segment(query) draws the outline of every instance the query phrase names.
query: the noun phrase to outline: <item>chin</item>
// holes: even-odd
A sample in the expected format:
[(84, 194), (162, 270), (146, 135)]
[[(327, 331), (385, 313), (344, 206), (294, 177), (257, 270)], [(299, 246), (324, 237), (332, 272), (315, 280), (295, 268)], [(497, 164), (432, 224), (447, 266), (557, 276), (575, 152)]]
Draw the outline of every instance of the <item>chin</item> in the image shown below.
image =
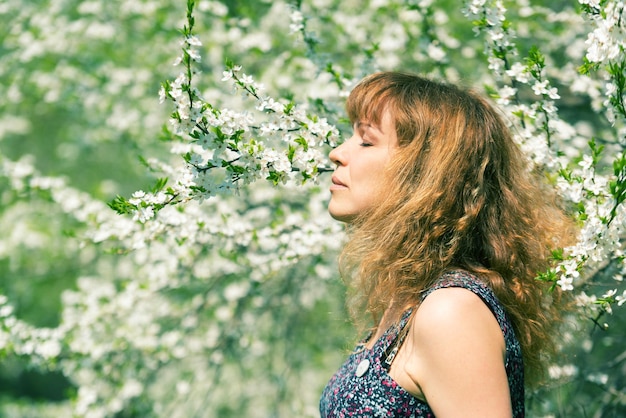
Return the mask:
[(338, 221), (346, 223), (350, 223), (354, 220), (355, 216), (354, 214), (337, 212), (329, 209), (329, 213), (333, 219), (337, 220)]

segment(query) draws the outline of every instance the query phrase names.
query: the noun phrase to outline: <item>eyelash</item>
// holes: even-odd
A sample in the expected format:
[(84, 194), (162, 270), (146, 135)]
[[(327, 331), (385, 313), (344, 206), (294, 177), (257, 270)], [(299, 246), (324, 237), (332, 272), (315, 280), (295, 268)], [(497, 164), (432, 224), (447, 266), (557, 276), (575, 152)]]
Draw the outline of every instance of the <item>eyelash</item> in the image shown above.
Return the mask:
[(367, 141), (365, 137), (365, 132), (364, 132), (360, 129), (355, 129), (354, 133), (360, 137), (361, 141), (361, 142), (359, 145), (359, 146), (364, 147), (370, 147), (374, 145), (372, 143)]
[(363, 132), (359, 132), (358, 134), (359, 138), (360, 136), (361, 142), (359, 145), (359, 146), (364, 147), (369, 147), (373, 145), (372, 143), (368, 141), (365, 137), (365, 135)]

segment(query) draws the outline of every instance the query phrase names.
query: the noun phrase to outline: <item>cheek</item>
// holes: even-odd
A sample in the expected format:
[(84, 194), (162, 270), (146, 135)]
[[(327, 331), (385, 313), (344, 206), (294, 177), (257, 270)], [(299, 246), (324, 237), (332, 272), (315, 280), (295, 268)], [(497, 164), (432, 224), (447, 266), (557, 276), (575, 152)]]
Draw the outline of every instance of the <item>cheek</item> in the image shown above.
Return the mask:
[(375, 185), (380, 185), (383, 183), (383, 179), (385, 175), (385, 171), (391, 159), (387, 156), (383, 156), (367, 164), (360, 167), (360, 176), (366, 184)]
[(374, 201), (381, 193), (384, 189), (384, 184), (383, 180), (384, 172), (384, 164), (380, 164), (379, 166), (368, 166), (361, 174), (358, 184), (359, 194), (361, 199), (368, 202)]

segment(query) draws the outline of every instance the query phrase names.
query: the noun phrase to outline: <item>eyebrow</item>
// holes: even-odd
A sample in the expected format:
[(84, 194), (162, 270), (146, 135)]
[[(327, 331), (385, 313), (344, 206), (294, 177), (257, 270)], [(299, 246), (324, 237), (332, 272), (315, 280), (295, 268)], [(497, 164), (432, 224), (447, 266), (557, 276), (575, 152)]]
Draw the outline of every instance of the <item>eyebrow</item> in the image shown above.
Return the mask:
[(380, 126), (378, 126), (366, 121), (358, 121), (354, 124), (356, 129), (360, 129), (371, 128), (377, 131), (378, 132), (374, 132), (375, 135), (383, 134), (384, 135), (385, 134), (382, 130)]

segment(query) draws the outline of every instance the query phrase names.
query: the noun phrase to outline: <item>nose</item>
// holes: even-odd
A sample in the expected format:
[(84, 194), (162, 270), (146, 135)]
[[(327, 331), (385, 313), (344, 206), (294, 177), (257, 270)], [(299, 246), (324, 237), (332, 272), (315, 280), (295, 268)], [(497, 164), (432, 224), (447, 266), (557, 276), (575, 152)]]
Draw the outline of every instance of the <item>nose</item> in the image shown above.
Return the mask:
[(346, 142), (345, 142), (340, 145), (336, 147), (329, 153), (329, 157), (332, 162), (337, 165), (345, 165), (346, 161), (346, 152), (345, 148)]

